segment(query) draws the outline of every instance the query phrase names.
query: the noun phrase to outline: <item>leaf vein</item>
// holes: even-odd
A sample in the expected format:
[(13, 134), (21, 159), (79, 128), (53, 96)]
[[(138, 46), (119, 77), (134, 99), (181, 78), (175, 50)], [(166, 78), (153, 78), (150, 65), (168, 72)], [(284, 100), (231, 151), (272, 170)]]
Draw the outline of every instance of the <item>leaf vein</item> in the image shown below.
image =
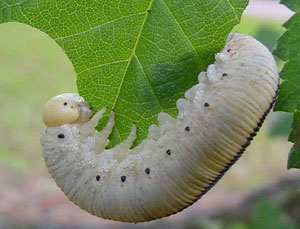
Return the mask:
[(86, 30), (82, 31), (78, 33), (72, 34), (66, 36), (60, 37), (58, 37), (53, 40), (58, 41), (65, 39), (77, 36), (84, 34), (85, 34), (91, 31), (96, 30), (102, 27), (115, 22), (128, 18), (144, 14), (148, 15), (145, 13), (147, 12), (138, 12), (140, 13), (136, 13), (134, 14), (128, 15), (115, 19), (111, 21), (106, 22), (102, 24), (95, 26)]
[(159, 105), (162, 111), (164, 111), (164, 110), (156, 93), (153, 87), (153, 86), (150, 81), (145, 71), (144, 70), (144, 69), (137, 56), (135, 55), (134, 55), (137, 61), (140, 66), (144, 76), (145, 76), (145, 78), (151, 89), (152, 90), (155, 97), (158, 102)]
[(196, 51), (195, 47), (189, 38), (186, 34), (183, 29), (179, 23), (177, 19), (172, 12), (169, 7), (166, 3), (165, 0), (162, 0), (163, 3), (170, 14), (174, 20), (180, 30), (188, 42), (191, 46), (192, 48), (195, 52), (198, 57), (199, 55), (197, 51)]
[(17, 6), (19, 6), (25, 3), (31, 1), (29, 0), (24, 0), (23, 2), (19, 2), (14, 4), (8, 5), (10, 4), (3, 0), (1, 1), (5, 3), (3, 4), (6, 4), (6, 6), (0, 9), (0, 11), (5, 10), (5, 9)]
[(238, 19), (238, 16), (235, 10), (235, 9), (231, 3), (230, 0), (226, 0), (232, 9), (236, 19)]
[(129, 60), (119, 60), (121, 61), (117, 61), (105, 63), (95, 66), (88, 68), (78, 73), (77, 74), (79, 75), (91, 70), (96, 69), (94, 68), (99, 68), (105, 66), (112, 65), (116, 64), (123, 63), (127, 62)]

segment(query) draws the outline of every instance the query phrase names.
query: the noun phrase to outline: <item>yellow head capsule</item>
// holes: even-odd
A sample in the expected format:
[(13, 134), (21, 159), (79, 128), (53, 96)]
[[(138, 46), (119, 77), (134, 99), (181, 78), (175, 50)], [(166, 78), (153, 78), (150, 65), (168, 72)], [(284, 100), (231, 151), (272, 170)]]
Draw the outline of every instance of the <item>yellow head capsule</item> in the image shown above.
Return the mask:
[(50, 127), (59, 126), (64, 124), (81, 123), (87, 122), (92, 114), (89, 104), (84, 101), (84, 99), (77, 94), (73, 93), (65, 93), (67, 94), (62, 94), (54, 97), (49, 100), (46, 104), (43, 111), (43, 120), (46, 126)]

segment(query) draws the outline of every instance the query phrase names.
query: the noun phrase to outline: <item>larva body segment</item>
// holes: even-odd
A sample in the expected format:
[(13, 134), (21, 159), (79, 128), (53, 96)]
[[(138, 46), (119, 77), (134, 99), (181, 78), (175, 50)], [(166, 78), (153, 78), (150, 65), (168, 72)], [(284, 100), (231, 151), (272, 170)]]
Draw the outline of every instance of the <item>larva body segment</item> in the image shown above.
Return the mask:
[(74, 203), (94, 215), (107, 219), (128, 222), (139, 222), (148, 221), (174, 214), (195, 202), (212, 187), (241, 155), (259, 129), (265, 117), (271, 108), (276, 98), (279, 80), (276, 64), (271, 54), (266, 47), (251, 37), (239, 34), (230, 34), (224, 49), (216, 55), (216, 60), (214, 64), (209, 66), (207, 72), (201, 73), (199, 77), (199, 84), (194, 86), (185, 93), (185, 98), (177, 101), (179, 112), (177, 120), (162, 112), (159, 116), (159, 126), (152, 125), (149, 129), (149, 137), (136, 147), (130, 149), (136, 135), (135, 127), (133, 127), (128, 139), (111, 149), (105, 149), (109, 135), (114, 124), (114, 118), (112, 113), (106, 127), (100, 133), (95, 130), (96, 124), (102, 116), (103, 110), (98, 112), (89, 122), (68, 124), (54, 127), (47, 127), (42, 134), (41, 142), (43, 146), (43, 153), (48, 170), (58, 185)]

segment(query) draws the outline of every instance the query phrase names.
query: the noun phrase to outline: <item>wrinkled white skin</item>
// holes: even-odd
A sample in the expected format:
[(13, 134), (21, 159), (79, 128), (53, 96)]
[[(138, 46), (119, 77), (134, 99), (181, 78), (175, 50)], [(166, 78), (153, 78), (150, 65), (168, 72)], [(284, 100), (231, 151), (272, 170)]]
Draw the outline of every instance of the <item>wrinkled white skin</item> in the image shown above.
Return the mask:
[[(130, 148), (136, 136), (136, 129), (134, 125), (127, 139), (112, 149), (105, 149), (108, 143), (108, 138), (114, 125), (114, 116), (112, 112), (106, 127), (100, 132), (95, 131), (95, 127), (102, 116), (104, 109), (95, 114), (90, 121), (82, 124), (65, 124), (58, 127), (49, 127), (45, 129), (42, 135), (43, 154), (49, 171), (57, 184), (74, 203), (94, 215), (107, 219), (129, 222), (137, 222), (148, 221), (173, 214), (185, 208), (193, 203), (215, 184), (226, 171), (238, 158), (249, 144), (272, 105), (275, 98), (278, 85), (278, 74), (276, 64), (270, 52), (260, 43), (251, 37), (239, 34), (231, 34), (222, 52), (216, 55), (216, 62), (199, 75), (199, 84), (194, 86), (185, 93), (185, 99), (178, 99), (177, 104), (179, 114), (176, 120), (163, 112), (158, 115), (159, 126), (152, 125), (149, 129), (148, 137), (134, 149)], [(58, 134), (64, 134), (65, 138), (58, 138)]]

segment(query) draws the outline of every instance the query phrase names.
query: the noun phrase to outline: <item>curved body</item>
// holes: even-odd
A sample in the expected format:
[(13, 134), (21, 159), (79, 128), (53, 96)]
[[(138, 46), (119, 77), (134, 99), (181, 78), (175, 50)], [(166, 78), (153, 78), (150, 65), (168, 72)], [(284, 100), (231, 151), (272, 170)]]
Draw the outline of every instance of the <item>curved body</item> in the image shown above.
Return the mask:
[(271, 108), (276, 98), (279, 80), (276, 64), (271, 54), (266, 47), (251, 37), (239, 34), (231, 34), (222, 52), (217, 54), (215, 63), (209, 66), (208, 70), (199, 75), (199, 84), (194, 86), (185, 93), (185, 99), (178, 99), (177, 104), (179, 113), (177, 120), (164, 113), (159, 114), (159, 126), (150, 126), (148, 137), (135, 148), (130, 149), (135, 137), (135, 126), (127, 139), (112, 149), (104, 149), (108, 142), (108, 138), (114, 124), (113, 112), (106, 126), (101, 132), (96, 132), (95, 127), (105, 110), (98, 111), (89, 122), (78, 124), (66, 124), (56, 127), (49, 127), (44, 130), (41, 141), (43, 146), (43, 153), (48, 170), (59, 186), (71, 201), (92, 214), (107, 219), (128, 222), (139, 222), (148, 221), (177, 213), (195, 202), (212, 187), (241, 155), (259, 129), (265, 117)]

